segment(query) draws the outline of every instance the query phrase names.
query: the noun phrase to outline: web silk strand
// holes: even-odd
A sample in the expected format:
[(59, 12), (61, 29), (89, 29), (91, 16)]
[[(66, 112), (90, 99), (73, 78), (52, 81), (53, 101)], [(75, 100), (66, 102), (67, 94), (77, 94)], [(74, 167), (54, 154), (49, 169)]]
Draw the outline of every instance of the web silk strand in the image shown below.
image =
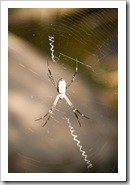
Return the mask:
[(84, 156), (84, 160), (88, 166), (87, 167), (88, 169), (93, 167), (93, 166), (89, 160), (88, 161), (87, 156), (85, 152), (82, 148), (82, 145), (81, 145), (79, 140), (76, 138), (79, 137), (75, 134), (74, 133), (75, 130), (74, 129), (72, 126), (70, 120), (69, 122), (69, 118), (66, 118), (70, 131), (71, 135), (73, 138), (73, 140), (77, 142), (77, 146), (79, 147), (80, 153), (81, 151), (83, 158)]
[(50, 46), (51, 56), (53, 62), (56, 62), (54, 58), (54, 44), (53, 46), (54, 40), (54, 36), (50, 36), (48, 37), (49, 39), (50, 44), (49, 42)]

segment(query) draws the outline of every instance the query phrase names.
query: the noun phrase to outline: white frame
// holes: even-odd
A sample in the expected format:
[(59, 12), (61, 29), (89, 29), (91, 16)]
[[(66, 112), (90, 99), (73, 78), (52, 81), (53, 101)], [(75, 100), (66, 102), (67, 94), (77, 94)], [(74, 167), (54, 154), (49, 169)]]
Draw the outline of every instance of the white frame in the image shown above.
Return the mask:
[[(126, 1), (66, 1), (7, 1), (2, 1), (1, 4), (1, 180), (4, 181), (126, 181)], [(8, 8), (42, 8), (40, 7), (47, 8), (106, 8), (118, 8), (118, 137), (118, 173), (81, 173), (77, 174), (73, 173), (57, 173), (8, 173)]]

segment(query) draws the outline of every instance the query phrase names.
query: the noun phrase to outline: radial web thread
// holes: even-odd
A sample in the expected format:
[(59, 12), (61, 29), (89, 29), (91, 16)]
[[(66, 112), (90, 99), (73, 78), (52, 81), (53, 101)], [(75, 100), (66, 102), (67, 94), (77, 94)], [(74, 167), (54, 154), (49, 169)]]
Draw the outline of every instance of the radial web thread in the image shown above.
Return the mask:
[(87, 155), (83, 149), (82, 148), (82, 144), (81, 146), (80, 141), (76, 138), (79, 137), (75, 134), (74, 133), (75, 129), (74, 131), (73, 125), (72, 127), (70, 120), (69, 122), (69, 118), (66, 118), (70, 131), (71, 135), (73, 138), (73, 140), (77, 142), (77, 146), (79, 147), (80, 153), (81, 151), (83, 158), (84, 156), (84, 161), (86, 162), (87, 166), (87, 168), (92, 168), (93, 166), (90, 161), (90, 160), (87, 159)]

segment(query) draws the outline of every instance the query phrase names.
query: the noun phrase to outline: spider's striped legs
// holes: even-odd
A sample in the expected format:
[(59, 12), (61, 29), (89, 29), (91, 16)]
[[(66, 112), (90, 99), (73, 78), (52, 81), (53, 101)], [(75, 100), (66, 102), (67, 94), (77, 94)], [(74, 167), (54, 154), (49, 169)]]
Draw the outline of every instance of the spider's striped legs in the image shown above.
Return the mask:
[(86, 118), (89, 119), (89, 117), (88, 117), (83, 114), (73, 106), (73, 105), (66, 95), (64, 95), (64, 97), (66, 101), (73, 111), (77, 119), (80, 126), (81, 126), (81, 124), (78, 116), (77, 114), (78, 112), (81, 116)]
[(66, 89), (71, 86), (71, 85), (75, 79), (76, 76), (78, 71), (78, 61), (76, 59), (76, 69), (74, 74), (70, 82), (67, 86)]
[[(59, 93), (56, 97), (54, 102), (50, 110), (42, 117), (35, 120), (36, 121), (38, 121), (45, 118), (46, 117), (48, 118), (47, 119), (45, 123), (44, 122), (43, 127), (46, 125), (49, 120), (51, 116), (50, 114), (52, 114), (54, 109), (57, 104), (58, 101), (60, 97)], [(49, 117), (47, 117), (47, 116), (48, 116)]]
[(55, 87), (56, 87), (56, 84), (51, 72), (50, 68), (49, 67), (49, 62), (47, 57), (47, 62), (48, 70), (48, 74), (49, 78)]

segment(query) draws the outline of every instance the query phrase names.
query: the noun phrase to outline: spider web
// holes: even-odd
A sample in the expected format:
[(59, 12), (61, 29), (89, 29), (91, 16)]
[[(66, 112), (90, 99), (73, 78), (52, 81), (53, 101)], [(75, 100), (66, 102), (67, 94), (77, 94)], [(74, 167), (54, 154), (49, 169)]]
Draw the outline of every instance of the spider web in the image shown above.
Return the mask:
[[(118, 9), (87, 9), (9, 9), (9, 172), (32, 172), (36, 173), (57, 172), (83, 172), (81, 173), (91, 172), (118, 173), (118, 143), (117, 100), (118, 93), (117, 92), (117, 73), (118, 67), (117, 63), (118, 51)], [(46, 120), (34, 122), (35, 119), (45, 115), (52, 105), (57, 93), (56, 89), (50, 81), (47, 74), (47, 57), (50, 63), (50, 68), (53, 76), (56, 82), (61, 78), (65, 79), (68, 84), (71, 80), (76, 69), (76, 59), (78, 62), (78, 73), (75, 80), (69, 88), (66, 93), (68, 97), (76, 108), (91, 119), (89, 120), (80, 116), (81, 128), (76, 118), (71, 109), (64, 100), (59, 101), (49, 121), (45, 127), (42, 126)], [(66, 118), (69, 119), (82, 146), (93, 166), (89, 171), (70, 133)], [(49, 36), (53, 36), (53, 53), (51, 43)]]

